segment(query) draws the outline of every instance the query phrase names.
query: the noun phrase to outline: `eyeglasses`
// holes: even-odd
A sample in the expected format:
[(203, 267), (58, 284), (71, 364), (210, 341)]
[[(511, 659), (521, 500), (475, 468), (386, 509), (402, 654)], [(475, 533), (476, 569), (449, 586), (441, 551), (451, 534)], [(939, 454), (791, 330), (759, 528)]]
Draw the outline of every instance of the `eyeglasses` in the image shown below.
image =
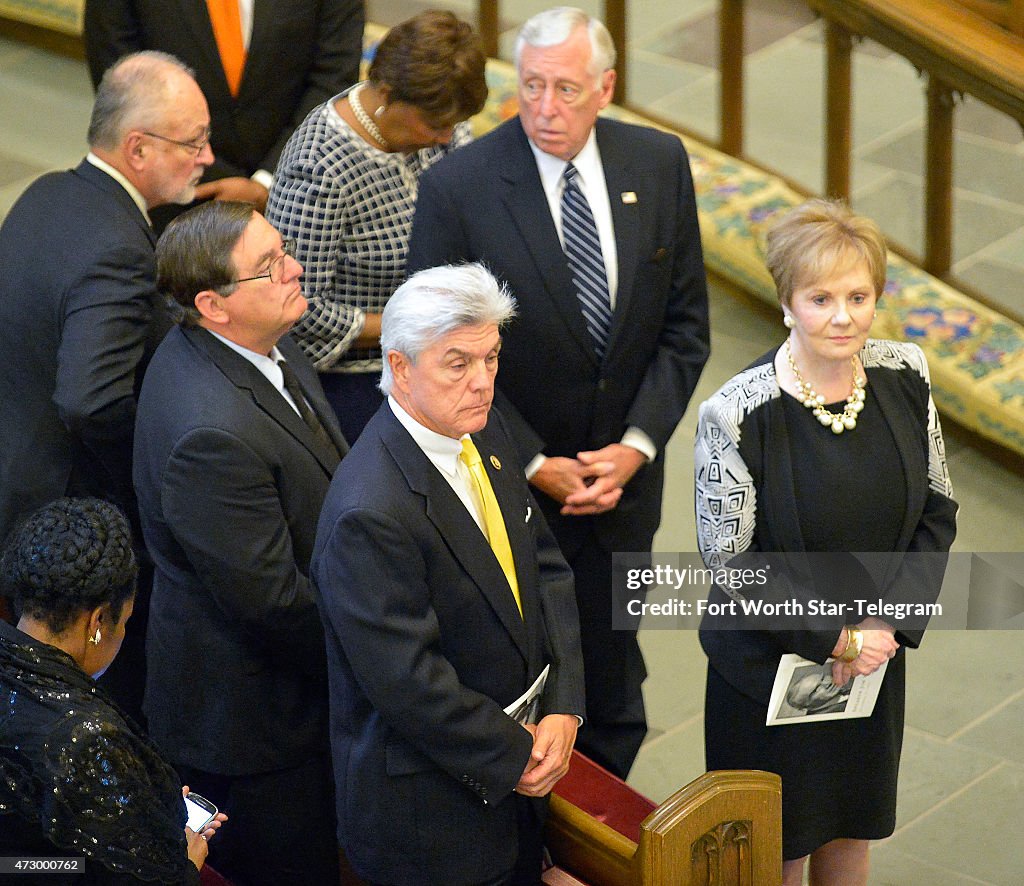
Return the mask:
[(198, 156), (209, 143), (211, 138), (211, 130), (207, 128), (203, 137), (199, 141), (185, 142), (173, 139), (148, 131), (143, 131), (143, 134), (175, 145), (186, 149), (193, 152), (194, 156)]
[(262, 279), (269, 279), (274, 283), (281, 283), (283, 278), (283, 269), (285, 260), (288, 256), (294, 258), (296, 243), (295, 239), (287, 239), (282, 242), (282, 254), (271, 260), (267, 272), (250, 277), (237, 279), (231, 282), (237, 284)]

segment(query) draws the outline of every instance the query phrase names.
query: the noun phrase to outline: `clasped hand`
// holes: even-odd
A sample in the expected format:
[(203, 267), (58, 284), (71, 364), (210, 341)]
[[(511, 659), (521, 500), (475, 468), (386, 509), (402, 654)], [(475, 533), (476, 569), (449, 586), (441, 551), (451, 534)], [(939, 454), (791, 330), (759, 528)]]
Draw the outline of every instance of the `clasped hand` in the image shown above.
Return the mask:
[(514, 792), (531, 797), (542, 797), (547, 795), (558, 781), (568, 772), (571, 755), (579, 722), (574, 715), (552, 714), (544, 717), (535, 725), (524, 725), (533, 738), (533, 746), (529, 760)]
[(878, 618), (868, 617), (858, 625), (863, 635), (863, 644), (860, 654), (851, 662), (834, 661), (832, 667), (832, 677), (834, 685), (843, 686), (850, 679), (859, 675), (869, 675), (875, 671), (885, 662), (894, 657), (900, 645), (894, 638), (895, 628)]
[(638, 450), (620, 443), (614, 443), (597, 450), (579, 452), (575, 458), (556, 456), (547, 458), (531, 479), (531, 483), (562, 505), (561, 515), (578, 516), (603, 513), (615, 508), (621, 498), (624, 487), (646, 461), (646, 456)]

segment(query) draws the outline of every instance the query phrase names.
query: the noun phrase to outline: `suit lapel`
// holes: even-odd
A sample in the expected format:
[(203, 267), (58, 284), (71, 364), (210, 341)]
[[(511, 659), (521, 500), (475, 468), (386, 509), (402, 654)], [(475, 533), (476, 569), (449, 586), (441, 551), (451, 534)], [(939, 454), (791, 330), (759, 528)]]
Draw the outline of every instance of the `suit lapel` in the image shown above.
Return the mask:
[(87, 160), (83, 160), (73, 172), (107, 194), (122, 205), (145, 233), (151, 244), (155, 247), (157, 239), (152, 227), (131, 196), (119, 182)]
[(279, 350), (292, 367), (298, 377), (308, 404), (316, 414), (339, 454), (344, 457), (350, 448), (339, 427), (333, 409), (325, 397), (316, 374), (304, 356), (299, 345), (287, 334), (278, 343)]
[[(896, 384), (889, 384), (884, 371), (875, 372), (872, 378), (872, 367), (865, 364), (865, 369), (872, 392), (882, 415), (892, 433), (901, 462), (906, 485), (907, 502), (896, 550), (907, 551), (925, 506), (928, 490), (926, 477), (928, 469), (926, 454), (917, 442), (920, 436), (919, 420), (912, 410), (907, 409), (905, 399), (898, 393)], [(886, 577), (887, 582), (891, 580), (897, 558), (890, 560), (891, 572)]]
[(575, 292), (570, 271), (558, 235), (528, 140), (517, 117), (507, 123), (510, 160), (501, 170), (504, 189), (503, 200), (534, 262), (548, 294), (577, 345), (596, 365), (597, 359)]
[(246, 91), (249, 69), (248, 59), (278, 51), (272, 44), (274, 15), (275, 11), (274, 6), (275, 0), (254, 0), (253, 11), (252, 29), (247, 54), (247, 62), (244, 69), (239, 91), (239, 97)]
[(487, 540), (456, 494), (394, 415), (386, 402), (378, 413), (382, 420), (381, 438), (405, 477), (411, 491), (425, 498), (426, 517), (433, 523), (445, 545), (480, 591), (514, 641), (526, 661), (530, 661), (527, 632), (504, 574)]
[(332, 453), (318, 441), (302, 419), (270, 382), (254, 365), (203, 329), (185, 329), (185, 334), (193, 344), (207, 354), (225, 376), (238, 388), (249, 393), (257, 406), (306, 449), (317, 461), (329, 477), (333, 475), (338, 461), (338, 453)]
[(643, 210), (639, 199), (628, 203), (623, 200), (623, 194), (631, 193), (636, 197), (640, 196), (642, 181), (634, 169), (633, 161), (626, 144), (609, 133), (608, 121), (599, 118), (596, 129), (598, 146), (604, 171), (615, 235), (618, 273), (618, 284), (607, 352), (611, 351), (617, 339), (628, 326), (626, 322), (633, 293), (633, 282), (638, 261), (640, 214)]

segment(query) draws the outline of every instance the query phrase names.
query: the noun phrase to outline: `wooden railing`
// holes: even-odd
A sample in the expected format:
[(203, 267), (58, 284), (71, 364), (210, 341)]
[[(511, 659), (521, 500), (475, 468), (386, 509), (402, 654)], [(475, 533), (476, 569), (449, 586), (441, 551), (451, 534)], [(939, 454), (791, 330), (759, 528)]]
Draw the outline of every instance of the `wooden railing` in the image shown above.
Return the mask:
[(1019, 36), (1024, 36), (1024, 0), (959, 0), (959, 4), (981, 15), (1003, 28)]
[[(952, 259), (953, 125), (957, 94), (968, 94), (1009, 115), (1024, 126), (1024, 39), (952, 0), (806, 0), (826, 21), (827, 90), (826, 191), (833, 196), (850, 197), (850, 111), (852, 95), (851, 52), (854, 39), (868, 37), (908, 59), (926, 77), (925, 252), (921, 265), (936, 277), (948, 277)], [(1024, 6), (1014, 3), (1019, 13)]]

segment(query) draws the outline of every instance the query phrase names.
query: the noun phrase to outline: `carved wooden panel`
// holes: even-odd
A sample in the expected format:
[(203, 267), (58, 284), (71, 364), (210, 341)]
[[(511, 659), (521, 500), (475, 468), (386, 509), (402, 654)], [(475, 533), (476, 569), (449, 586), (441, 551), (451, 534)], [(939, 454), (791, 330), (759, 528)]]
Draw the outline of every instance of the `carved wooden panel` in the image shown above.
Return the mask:
[(751, 820), (738, 820), (719, 823), (692, 843), (691, 850), (691, 883), (695, 886), (754, 886), (751, 847), (752, 824)]

